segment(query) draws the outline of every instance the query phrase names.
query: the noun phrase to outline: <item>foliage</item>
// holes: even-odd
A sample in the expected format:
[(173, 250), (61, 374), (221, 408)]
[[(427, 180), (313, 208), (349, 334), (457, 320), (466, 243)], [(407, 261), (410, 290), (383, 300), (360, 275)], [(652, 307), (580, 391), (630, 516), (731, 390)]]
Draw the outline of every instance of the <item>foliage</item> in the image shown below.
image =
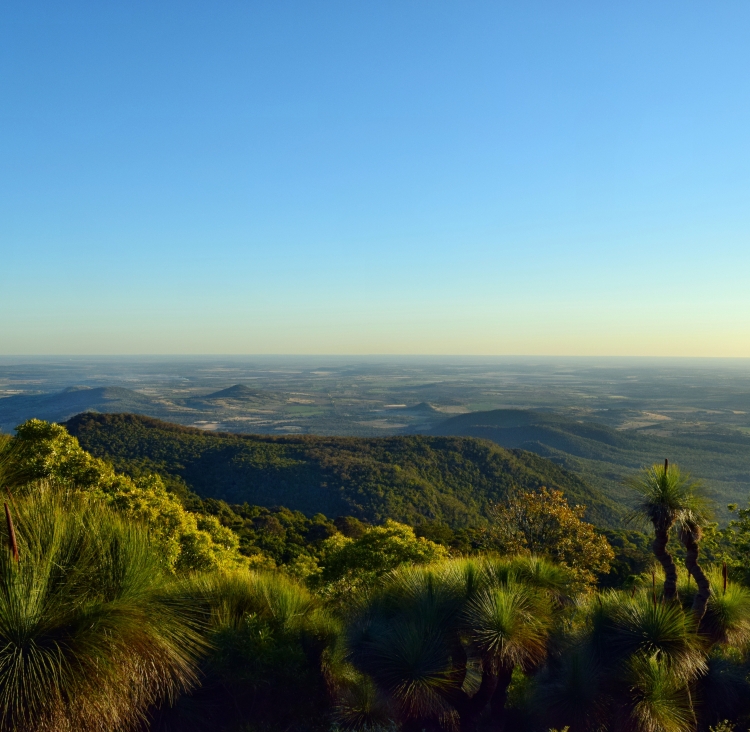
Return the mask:
[(160, 555), (141, 526), (126, 521), (100, 503), (80, 494), (72, 495), (41, 488), (29, 496), (17, 499), (14, 519), (20, 554), (18, 563), (4, 548), (8, 545), (7, 527), (0, 532), (0, 643), (0, 729), (51, 732), (132, 729), (142, 721), (150, 704), (169, 698), (197, 682), (196, 659), (203, 646), (197, 621), (188, 602), (173, 587), (163, 571)]
[(701, 539), (701, 551), (710, 563), (726, 563), (730, 574), (746, 584), (750, 584), (750, 506), (741, 509), (737, 504), (728, 504), (727, 508), (731, 518), (727, 525), (723, 527), (714, 522), (706, 522), (703, 527), (703, 535)]
[[(746, 499), (748, 491), (750, 435), (729, 424), (721, 425), (704, 421), (697, 423), (674, 421), (670, 423), (669, 435), (664, 434), (664, 423), (635, 429), (617, 429), (613, 423), (608, 426), (599, 421), (588, 421), (579, 415), (565, 415), (538, 409), (503, 409), (458, 415), (436, 426), (430, 433), (491, 439), (503, 447), (528, 449), (545, 457), (573, 472), (590, 485), (600, 489), (618, 520), (625, 513), (617, 508), (629, 505), (629, 491), (625, 482), (635, 466), (649, 465), (667, 455), (679, 455), (683, 465), (706, 482), (712, 493), (721, 503)], [(708, 390), (692, 389), (708, 398), (704, 403), (708, 409), (715, 409), (715, 395)], [(599, 525), (606, 525), (599, 515), (590, 515), (588, 519)], [(573, 495), (565, 490), (576, 502), (587, 503), (590, 499)], [(720, 517), (724, 524), (730, 518), (722, 510)], [(606, 526), (616, 526), (615, 522), (607, 521)]]
[(171, 571), (208, 570), (242, 565), (245, 561), (239, 552), (239, 538), (212, 516), (200, 515), (187, 511), (176, 497), (167, 491), (160, 477), (156, 475), (147, 475), (134, 479), (115, 473), (111, 466), (81, 449), (76, 439), (68, 434), (64, 427), (36, 420), (31, 420), (18, 427), (16, 441), (20, 445), (14, 470), (15, 482), (33, 491), (36, 480), (51, 480), (56, 485), (67, 486), (99, 498), (125, 516), (147, 524), (154, 539), (160, 543), (163, 560)]
[(366, 529), (360, 537), (355, 539), (336, 534), (322, 543), (320, 550), (320, 573), (313, 576), (311, 584), (319, 586), (323, 594), (333, 600), (345, 598), (355, 591), (359, 591), (372, 586), (386, 573), (406, 564), (426, 564), (444, 559), (448, 553), (443, 546), (416, 535), (411, 527), (388, 519), (383, 525)]
[(606, 724), (636, 732), (687, 732), (696, 727), (689, 686), (707, 669), (702, 641), (695, 632), (692, 616), (676, 604), (655, 602), (648, 592), (638, 592), (632, 597), (624, 593), (606, 592), (581, 607), (579, 630), (568, 639), (566, 649), (550, 667), (538, 690), (538, 701), (547, 707), (548, 719), (553, 724), (570, 726), (571, 731), (595, 730)]
[[(676, 558), (675, 602), (666, 602), (666, 577), (653, 575), (647, 537), (638, 531), (610, 529), (606, 535), (618, 552), (614, 571), (604, 576), (613, 554), (609, 544), (555, 488), (521, 488), (486, 510), (492, 524), (454, 524), (424, 507), (414, 528), (391, 519), (373, 526), (350, 514), (337, 517), (198, 497), (177, 473), (161, 480), (148, 460), (129, 465), (129, 477), (84, 451), (61, 426), (32, 421), (21, 426), (18, 437), (0, 443), (0, 479), (13, 488), (7, 499), (18, 537), (21, 562), (13, 560), (6, 523), (0, 537), (0, 730), (149, 730), (164, 732), (237, 732), (353, 730), (534, 730), (673, 732), (747, 727), (750, 716), (750, 595), (741, 570), (750, 550), (750, 509), (738, 511), (734, 522), (724, 529), (707, 522), (698, 492), (679, 473), (653, 468), (660, 483), (641, 493), (644, 512), (660, 528), (682, 525), (694, 534), (681, 548), (673, 531), (668, 550)], [(680, 562), (697, 556), (697, 540), (704, 556), (720, 562), (704, 571), (708, 589), (703, 620), (689, 611), (699, 590)], [(280, 478), (294, 442), (272, 440), (266, 468)], [(628, 589), (592, 591), (596, 574)], [(422, 459), (433, 460), (435, 445), (411, 443)], [(310, 468), (309, 444), (296, 456)], [(391, 463), (394, 476), (405, 468)]]
[(706, 524), (710, 511), (701, 483), (691, 480), (689, 474), (681, 472), (676, 465), (666, 465), (655, 464), (642, 470), (635, 476), (625, 482), (636, 493), (637, 499), (633, 509), (633, 519), (641, 518), (647, 520), (657, 527), (671, 527), (676, 524), (683, 527)]
[(495, 504), (491, 510), (492, 522), (489, 532), (488, 546), (505, 554), (530, 553), (546, 557), (570, 569), (582, 585), (594, 585), (597, 575), (608, 573), (614, 553), (606, 538), (595, 530), (594, 526), (582, 520), (585, 510), (584, 506), (570, 506), (561, 492), (543, 487), (537, 492), (514, 492), (503, 504)]
[(292, 511), (284, 507), (270, 509), (260, 506), (252, 506), (248, 504), (231, 506), (223, 501), (212, 499), (201, 499), (197, 498), (192, 503), (201, 514), (213, 516), (224, 526), (232, 530), (239, 537), (241, 553), (251, 558), (268, 558), (273, 561), (268, 566), (312, 563), (318, 555), (321, 543), (339, 530), (339, 524), (347, 532), (365, 530), (365, 525), (352, 517), (338, 517), (334, 522), (319, 513), (309, 518), (299, 511)]
[(644, 532), (631, 529), (605, 529), (600, 530), (610, 544), (615, 555), (611, 563), (609, 574), (600, 578), (600, 586), (612, 588), (617, 587), (631, 587), (638, 576), (645, 572), (655, 561), (651, 550), (652, 541)]
[(715, 725), (709, 726), (709, 732), (734, 732), (736, 725), (732, 723), (728, 720), (723, 720)]
[(151, 472), (182, 480), (195, 493), (237, 504), (250, 503), (270, 508), (283, 505), (310, 515), (320, 512), (328, 516), (350, 515), (377, 524), (388, 518), (413, 525), (422, 520), (441, 520), (453, 527), (484, 525), (489, 504), (501, 500), (514, 485), (526, 490), (535, 490), (543, 485), (562, 490), (575, 501), (589, 506), (590, 515), (606, 521), (614, 517), (600, 493), (567, 471), (534, 454), (519, 450), (506, 450), (486, 441), (467, 438), (405, 436), (374, 439), (306, 436), (276, 436), (211, 433), (134, 415), (81, 414), (67, 422), (68, 428), (91, 454), (110, 460), (121, 472)]
[(717, 554), (723, 549), (722, 559), (729, 562), (736, 573), (742, 576), (746, 582), (750, 582), (750, 505), (745, 508), (740, 508), (735, 504), (729, 504), (728, 509), (734, 515), (726, 529), (721, 535), (717, 543), (721, 546)]
[(348, 654), (355, 667), (372, 679), (378, 693), (386, 699), (399, 723), (427, 726), (452, 721), (464, 727), (475, 723), (481, 715), (489, 713), (499, 722), (504, 716), (507, 693), (514, 668), (534, 669), (544, 660), (556, 613), (560, 612), (561, 573), (535, 558), (452, 560), (421, 567), (404, 566), (391, 574), (353, 616), (347, 631)]
[(202, 686), (180, 700), (173, 709), (162, 709), (155, 728), (187, 731), (233, 729), (244, 720), (252, 720), (255, 728), (305, 730), (326, 728), (331, 704), (329, 688), (336, 670), (336, 660), (333, 651), (338, 634), (338, 626), (308, 591), (279, 573), (261, 573), (238, 571), (226, 574), (213, 573), (192, 579), (186, 586), (186, 592), (208, 616), (208, 636), (212, 649), (202, 665)]

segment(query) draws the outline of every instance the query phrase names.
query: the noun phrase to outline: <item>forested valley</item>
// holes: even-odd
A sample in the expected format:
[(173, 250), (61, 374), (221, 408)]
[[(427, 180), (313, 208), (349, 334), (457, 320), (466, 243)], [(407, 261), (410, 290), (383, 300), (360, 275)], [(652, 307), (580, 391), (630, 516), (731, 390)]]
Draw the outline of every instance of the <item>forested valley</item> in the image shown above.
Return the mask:
[(619, 506), (588, 483), (539, 456), (471, 438), (409, 436), (377, 439), (214, 435), (133, 415), (82, 415), (63, 425), (30, 419), (0, 441), (0, 471), (6, 512), (0, 533), (0, 730), (305, 731), (329, 730), (488, 731), (610, 730), (726, 732), (750, 727), (750, 507), (731, 505), (729, 524), (718, 524), (702, 486), (669, 461), (633, 473), (625, 487), (631, 503)]

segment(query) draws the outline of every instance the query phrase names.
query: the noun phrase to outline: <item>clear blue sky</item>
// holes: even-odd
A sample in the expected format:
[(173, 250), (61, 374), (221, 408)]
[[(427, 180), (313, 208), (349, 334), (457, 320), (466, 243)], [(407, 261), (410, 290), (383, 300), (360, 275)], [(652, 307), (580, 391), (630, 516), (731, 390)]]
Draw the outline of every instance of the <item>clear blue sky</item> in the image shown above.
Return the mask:
[(668, 2), (387, 2), (36, 2), (3, 2), (0, 44), (0, 353), (339, 353), (524, 354), (750, 356), (750, 2)]

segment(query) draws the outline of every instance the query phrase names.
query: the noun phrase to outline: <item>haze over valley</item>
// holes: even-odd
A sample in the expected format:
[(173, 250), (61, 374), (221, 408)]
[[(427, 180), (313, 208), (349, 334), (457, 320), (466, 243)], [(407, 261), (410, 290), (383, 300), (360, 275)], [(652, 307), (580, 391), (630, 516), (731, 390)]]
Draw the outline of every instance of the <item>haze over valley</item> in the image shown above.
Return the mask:
[(139, 414), (205, 430), (276, 435), (297, 434), (371, 437), (414, 434), (469, 436), (492, 440), (501, 446), (530, 450), (568, 468), (619, 503), (626, 502), (622, 481), (630, 471), (668, 457), (708, 483), (722, 518), (728, 502), (744, 502), (750, 494), (750, 362), (741, 360), (711, 361), (692, 359), (436, 358), (250, 357), (160, 358), (6, 358), (0, 359), (0, 429), (7, 432), (31, 416), (61, 423), (82, 412)]

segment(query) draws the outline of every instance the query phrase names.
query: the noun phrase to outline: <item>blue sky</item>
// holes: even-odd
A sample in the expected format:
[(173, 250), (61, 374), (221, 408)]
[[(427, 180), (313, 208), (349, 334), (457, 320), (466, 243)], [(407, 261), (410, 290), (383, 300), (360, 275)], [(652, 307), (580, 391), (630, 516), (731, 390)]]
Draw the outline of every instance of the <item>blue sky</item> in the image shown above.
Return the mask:
[(0, 46), (0, 354), (259, 353), (750, 356), (750, 5), (746, 2), (337, 2), (31, 2), (3, 2)]

